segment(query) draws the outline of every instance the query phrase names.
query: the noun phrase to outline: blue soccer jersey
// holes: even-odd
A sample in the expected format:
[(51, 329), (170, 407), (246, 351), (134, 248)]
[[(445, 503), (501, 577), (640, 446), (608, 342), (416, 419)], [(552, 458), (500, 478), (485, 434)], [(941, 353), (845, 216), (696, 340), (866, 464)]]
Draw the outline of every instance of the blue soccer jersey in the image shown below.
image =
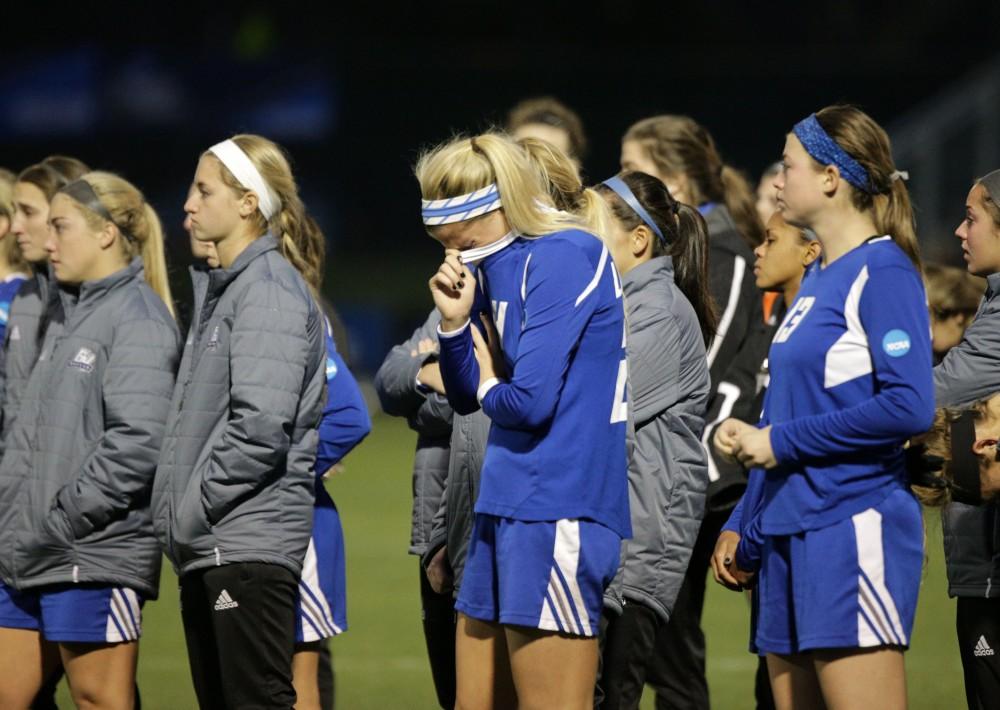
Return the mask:
[(929, 429), (934, 417), (934, 399), (929, 319), (921, 277), (902, 250), (888, 236), (868, 240), (822, 269), (818, 261), (807, 270), (798, 295), (776, 334), (769, 353), (770, 383), (765, 399), (763, 425), (771, 424), (771, 445), (779, 465), (766, 473), (760, 511), (760, 532), (779, 535), (824, 528), (876, 505), (893, 491), (907, 484), (901, 445), (910, 437)]
[[(628, 500), (625, 438), (627, 421), (625, 327), (621, 284), (608, 251), (597, 237), (579, 230), (567, 230), (532, 239), (522, 238), (482, 262), (477, 274), (500, 335), (508, 378), (478, 393), (482, 409), (492, 421), (475, 512), (526, 521), (547, 521), (581, 518), (599, 522), (625, 538), (631, 535)], [(441, 367), (450, 402), (459, 413), (476, 408), (479, 372), (468, 327), (441, 338)]]
[(6, 331), (11, 304), (18, 292), (27, 277), (25, 274), (17, 273), (13, 273), (0, 282), (0, 342), (2, 342)]

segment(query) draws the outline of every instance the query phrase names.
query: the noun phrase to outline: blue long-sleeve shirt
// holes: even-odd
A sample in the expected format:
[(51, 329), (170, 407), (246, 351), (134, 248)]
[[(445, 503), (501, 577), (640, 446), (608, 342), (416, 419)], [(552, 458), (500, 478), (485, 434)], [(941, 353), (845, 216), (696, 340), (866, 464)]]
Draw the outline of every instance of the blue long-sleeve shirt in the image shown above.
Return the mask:
[(822, 269), (818, 261), (807, 270), (797, 298), (775, 336), (769, 355), (771, 378), (764, 405), (765, 418), (771, 425), (771, 445), (779, 465), (764, 476), (760, 526), (762, 534), (786, 534), (825, 527), (877, 504), (894, 489), (907, 485), (901, 445), (910, 437), (927, 430), (933, 422), (934, 402), (929, 322), (923, 283), (910, 260), (888, 236), (869, 240)]
[[(482, 408), (492, 422), (475, 512), (532, 521), (584, 518), (601, 523), (624, 537), (630, 537), (625, 440), (627, 372), (622, 288), (608, 251), (599, 239), (581, 230), (566, 230), (535, 239), (522, 238), (482, 262), (476, 275), (483, 288), (481, 303), (488, 302), (500, 335), (508, 379), (478, 393)], [(441, 370), (452, 406), (460, 413), (475, 409), (479, 374), (469, 326), (456, 332), (441, 335)]]
[(330, 328), (327, 323), (326, 341), (327, 357), (326, 365), (327, 399), (318, 431), (319, 435), (315, 468), (318, 477), (324, 474), (367, 436), (371, 429), (371, 421), (362, 395), (356, 380), (337, 351)]

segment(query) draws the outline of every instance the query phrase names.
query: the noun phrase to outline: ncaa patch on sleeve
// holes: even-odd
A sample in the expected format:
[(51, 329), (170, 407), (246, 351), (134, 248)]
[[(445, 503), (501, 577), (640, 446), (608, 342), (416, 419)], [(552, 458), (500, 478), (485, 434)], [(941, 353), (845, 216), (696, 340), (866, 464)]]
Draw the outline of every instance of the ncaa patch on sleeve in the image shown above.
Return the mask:
[(886, 333), (883, 339), (882, 344), (883, 349), (886, 354), (891, 357), (901, 357), (907, 354), (911, 347), (911, 342), (910, 337), (906, 331), (899, 329), (893, 329)]

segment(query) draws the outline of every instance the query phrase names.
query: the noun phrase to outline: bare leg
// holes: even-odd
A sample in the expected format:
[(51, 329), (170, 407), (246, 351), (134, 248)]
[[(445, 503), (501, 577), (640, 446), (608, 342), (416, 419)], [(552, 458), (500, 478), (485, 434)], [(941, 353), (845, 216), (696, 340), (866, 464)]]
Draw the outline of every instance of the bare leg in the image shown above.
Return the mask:
[(3, 670), (0, 674), (0, 708), (8, 708), (17, 709), (30, 707), (43, 682), (59, 663), (58, 647), (43, 640), (39, 631), (24, 629), (0, 628), (0, 666)]
[(516, 708), (518, 704), (511, 673), (506, 637), (502, 626), (496, 623), (480, 621), (459, 613), (456, 636), (456, 671), (457, 689), (456, 710), (487, 710), (493, 708)]
[(320, 651), (320, 643), (318, 642), (296, 644), (292, 662), (293, 686), (296, 692), (296, 710), (321, 710), (318, 680), (318, 675)]
[(873, 649), (856, 649), (813, 651), (818, 678), (827, 707), (831, 710), (843, 710), (860, 707), (877, 708), (884, 710), (905, 710), (907, 702), (904, 659), (902, 649), (881, 647)]
[(139, 645), (137, 641), (107, 644), (83, 643), (62, 643), (59, 648), (73, 700), (79, 710), (132, 710), (135, 702), (135, 677)]
[(767, 654), (767, 663), (774, 703), (777, 710), (821, 710), (825, 707), (813, 660), (809, 654), (793, 654), (787, 655)]
[(524, 627), (506, 626), (507, 644), (510, 650), (511, 667), (520, 710), (589, 710), (593, 708), (599, 651), (597, 638), (561, 635), (557, 633)]

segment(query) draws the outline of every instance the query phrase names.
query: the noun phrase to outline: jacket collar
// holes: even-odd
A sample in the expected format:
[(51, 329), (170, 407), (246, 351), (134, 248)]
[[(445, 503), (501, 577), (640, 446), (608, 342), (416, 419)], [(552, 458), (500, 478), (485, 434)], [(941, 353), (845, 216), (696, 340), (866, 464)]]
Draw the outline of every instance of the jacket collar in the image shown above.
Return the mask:
[(985, 295), (986, 300), (991, 300), (999, 294), (1000, 294), (1000, 272), (989, 275), (987, 278), (987, 287)]
[(127, 266), (101, 279), (82, 283), (78, 289), (59, 288), (64, 305), (78, 307), (98, 301), (110, 292), (135, 279), (143, 277), (143, 263), (140, 257), (135, 257)]
[(674, 271), (671, 257), (667, 255), (651, 259), (633, 268), (622, 277), (622, 288), (626, 297), (634, 296), (637, 292), (642, 290), (646, 285), (655, 280), (666, 279), (673, 281)]
[(727, 231), (738, 231), (730, 213), (724, 205), (720, 204), (716, 204), (704, 216), (708, 230), (710, 236)]
[(268, 233), (252, 241), (237, 257), (228, 269), (219, 268), (210, 270), (208, 274), (209, 288), (212, 292), (218, 292), (222, 290), (248, 267), (252, 261), (266, 252), (277, 249), (277, 240), (269, 233)]

